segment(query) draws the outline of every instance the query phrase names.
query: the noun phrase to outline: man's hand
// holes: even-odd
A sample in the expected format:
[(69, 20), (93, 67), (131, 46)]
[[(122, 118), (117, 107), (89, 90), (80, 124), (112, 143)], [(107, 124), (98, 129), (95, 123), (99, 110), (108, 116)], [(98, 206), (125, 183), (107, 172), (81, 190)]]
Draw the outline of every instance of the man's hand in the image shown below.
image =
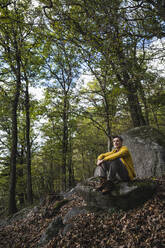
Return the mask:
[(104, 161), (102, 160), (97, 160), (97, 166), (101, 166), (102, 162)]

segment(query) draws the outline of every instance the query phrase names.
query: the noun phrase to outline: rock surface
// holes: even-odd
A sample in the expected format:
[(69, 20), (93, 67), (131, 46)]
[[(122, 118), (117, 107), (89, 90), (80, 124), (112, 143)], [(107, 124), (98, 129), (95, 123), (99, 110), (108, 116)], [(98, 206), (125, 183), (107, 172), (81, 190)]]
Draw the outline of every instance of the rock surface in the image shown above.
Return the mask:
[(133, 158), (134, 164), (135, 169), (137, 177), (141, 178), (145, 178), (157, 176), (159, 177), (165, 174), (165, 136), (157, 130), (153, 128), (146, 126), (142, 126), (144, 127), (139, 127), (132, 129), (121, 135), (123, 138), (123, 144), (127, 146), (131, 153)]
[(45, 244), (59, 233), (59, 230), (63, 227), (64, 227), (62, 220), (63, 219), (59, 216), (55, 218), (49, 225), (46, 230), (41, 237), (39, 244), (41, 246)]
[(69, 224), (71, 218), (73, 218), (73, 217), (78, 215), (81, 214), (86, 214), (87, 212), (88, 211), (83, 208), (77, 207), (75, 207), (73, 208), (64, 216), (63, 223), (65, 224)]
[(115, 208), (126, 210), (137, 207), (143, 203), (147, 200), (151, 198), (156, 190), (156, 186), (154, 182), (142, 181), (135, 180), (134, 182), (119, 182), (115, 184), (113, 189), (112, 190), (109, 194), (104, 195), (100, 192), (96, 191), (93, 185), (96, 179), (94, 178), (90, 178), (84, 183), (86, 184), (80, 184), (76, 186), (76, 190), (78, 194), (82, 196), (86, 202), (88, 207), (92, 208), (109, 210)]
[[(47, 243), (52, 239), (56, 237), (56, 236), (60, 234), (64, 236), (65, 235), (69, 232), (70, 232), (74, 225), (72, 219), (73, 218), (78, 216), (79, 215), (84, 215), (88, 213), (88, 211), (83, 207), (73, 207), (67, 212), (63, 218), (60, 216), (55, 217), (50, 223), (49, 225), (43, 233), (40, 239), (38, 248), (39, 247), (41, 247)], [(74, 187), (73, 189), (63, 195), (65, 198), (63, 202), (62, 200), (60, 205), (59, 202), (55, 205), (55, 209), (57, 210), (57, 206), (61, 206), (60, 207), (64, 204), (61, 203), (67, 203), (66, 199), (69, 200), (70, 200), (75, 191)], [(57, 211), (56, 212), (57, 214)], [(44, 215), (45, 217), (45, 214)]]

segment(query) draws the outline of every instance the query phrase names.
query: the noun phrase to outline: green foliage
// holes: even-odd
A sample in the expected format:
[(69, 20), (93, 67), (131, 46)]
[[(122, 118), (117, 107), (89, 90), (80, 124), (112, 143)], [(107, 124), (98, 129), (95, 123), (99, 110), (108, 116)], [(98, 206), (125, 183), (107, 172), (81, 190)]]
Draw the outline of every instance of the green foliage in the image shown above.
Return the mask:
[[(30, 141), (31, 145), (33, 190), (36, 198), (48, 192), (60, 191), (62, 187), (63, 174), (65, 174), (67, 187), (71, 187), (71, 182), (82, 180), (93, 175), (97, 156), (110, 148), (109, 143), (112, 135), (120, 133), (133, 127), (136, 120), (144, 119), (146, 123), (165, 133), (164, 121), (165, 109), (165, 80), (159, 71), (153, 72), (151, 63), (160, 57), (163, 65), (164, 51), (159, 45), (160, 37), (164, 38), (164, 8), (159, 1), (135, 1), (83, 0), (72, 1), (65, 0), (39, 1), (40, 5), (35, 7), (30, 0), (20, 1), (9, 1), (3, 0), (0, 4), (0, 54), (1, 58), (0, 67), (0, 150), (2, 155), (0, 159), (1, 168), (0, 181), (1, 190), (0, 197), (8, 190), (9, 168), (9, 159), (11, 151), (11, 137), (12, 131), (11, 108), (15, 92), (18, 64), (18, 57), (20, 63), (21, 85), (17, 119), (18, 127), (18, 144), (17, 175), (16, 191), (18, 201), (20, 192), (26, 200), (26, 182), (27, 178), (26, 163), (26, 131), (25, 90), (27, 79), (30, 86), (44, 88), (44, 100), (38, 101), (30, 97), (30, 112), (31, 132)], [(94, 78), (83, 85), (81, 81), (81, 74), (90, 73)], [(157, 40), (158, 45), (152, 50), (152, 45)], [(138, 122), (139, 126), (143, 122)]]
[(91, 121), (85, 119), (83, 120), (79, 120), (79, 123), (77, 128), (77, 132), (76, 136), (74, 140), (73, 154), (74, 172), (76, 180), (81, 181), (89, 177), (93, 176), (93, 172), (96, 165), (96, 161), (98, 154), (102, 153), (106, 148), (106, 137), (102, 135), (102, 134), (98, 129), (94, 127)]

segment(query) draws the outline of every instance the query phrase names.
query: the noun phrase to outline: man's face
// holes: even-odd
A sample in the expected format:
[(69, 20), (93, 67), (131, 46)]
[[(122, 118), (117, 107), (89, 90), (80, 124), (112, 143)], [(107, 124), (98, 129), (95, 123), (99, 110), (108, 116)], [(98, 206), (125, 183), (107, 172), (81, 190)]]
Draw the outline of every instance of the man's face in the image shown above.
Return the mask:
[(113, 140), (113, 144), (114, 148), (115, 148), (119, 149), (122, 145), (122, 140), (121, 142), (120, 138), (114, 138)]

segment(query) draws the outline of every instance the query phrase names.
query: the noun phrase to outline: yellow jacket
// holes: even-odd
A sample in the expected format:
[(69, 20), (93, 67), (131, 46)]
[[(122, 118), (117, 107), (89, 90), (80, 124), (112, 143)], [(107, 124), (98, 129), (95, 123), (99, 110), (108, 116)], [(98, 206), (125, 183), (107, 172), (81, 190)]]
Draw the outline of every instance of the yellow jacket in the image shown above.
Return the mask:
[(128, 171), (129, 176), (131, 180), (136, 176), (134, 169), (132, 158), (130, 153), (127, 147), (126, 146), (122, 146), (118, 152), (116, 149), (115, 149), (110, 152), (104, 153), (99, 155), (98, 158), (100, 160), (106, 161), (109, 160), (113, 160), (119, 158), (120, 158), (122, 162), (126, 167)]

